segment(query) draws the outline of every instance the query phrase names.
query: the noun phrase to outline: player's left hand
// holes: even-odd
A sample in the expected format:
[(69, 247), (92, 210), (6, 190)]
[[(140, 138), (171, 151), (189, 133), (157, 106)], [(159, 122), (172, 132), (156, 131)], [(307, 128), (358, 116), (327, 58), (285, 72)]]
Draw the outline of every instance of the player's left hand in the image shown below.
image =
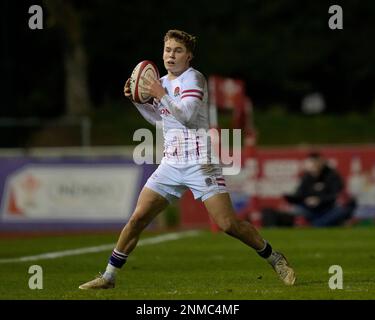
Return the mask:
[(153, 97), (160, 100), (166, 93), (165, 89), (162, 86), (159, 80), (154, 79), (151, 77), (142, 77), (142, 81), (143, 79), (144, 86), (141, 87), (145, 92), (149, 94)]

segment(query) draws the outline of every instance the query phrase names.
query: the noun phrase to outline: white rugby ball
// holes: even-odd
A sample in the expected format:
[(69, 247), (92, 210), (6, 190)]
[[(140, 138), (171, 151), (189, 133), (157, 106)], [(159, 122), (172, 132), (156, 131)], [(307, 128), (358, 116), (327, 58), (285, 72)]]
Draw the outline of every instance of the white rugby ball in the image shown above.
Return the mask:
[(149, 101), (152, 97), (148, 94), (141, 89), (146, 85), (143, 80), (143, 76), (146, 79), (150, 77), (154, 79), (159, 79), (159, 72), (157, 66), (153, 62), (148, 60), (144, 60), (137, 64), (132, 73), (130, 79), (130, 86), (132, 97), (135, 102), (141, 103), (145, 103)]

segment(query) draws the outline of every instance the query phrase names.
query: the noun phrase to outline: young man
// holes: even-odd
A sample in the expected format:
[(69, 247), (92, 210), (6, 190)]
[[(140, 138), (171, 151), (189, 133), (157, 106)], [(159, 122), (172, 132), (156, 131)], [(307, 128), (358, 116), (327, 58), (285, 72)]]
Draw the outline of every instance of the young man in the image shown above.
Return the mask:
[(303, 216), (309, 224), (315, 227), (322, 227), (337, 226), (342, 224), (352, 216), (356, 203), (353, 198), (349, 198), (345, 204), (338, 204), (338, 200), (344, 188), (344, 182), (341, 176), (337, 170), (328, 165), (327, 161), (319, 152), (311, 152), (306, 159), (305, 168), (296, 191), (292, 194), (284, 195), (284, 198), (289, 202), (294, 205), (294, 215)]
[[(269, 262), (285, 285), (293, 285), (295, 281), (295, 273), (281, 253), (273, 251), (271, 245), (263, 239), (252, 225), (245, 221), (238, 220), (235, 215), (228, 192), (226, 191), (225, 182), (220, 165), (210, 162), (210, 144), (200, 129), (208, 129), (207, 83), (203, 75), (190, 66), (195, 45), (195, 37), (185, 32), (177, 30), (170, 30), (165, 34), (163, 59), (167, 74), (159, 80), (146, 79), (146, 85), (143, 89), (155, 99), (153, 104), (138, 104), (133, 102), (145, 119), (154, 124), (158, 121), (162, 121), (164, 138), (164, 156), (159, 166), (148, 180), (140, 194), (136, 207), (130, 219), (123, 229), (110, 258), (105, 273), (99, 277), (80, 286), (79, 289), (105, 289), (114, 287), (116, 274), (125, 263), (129, 254), (133, 251), (141, 233), (145, 228), (169, 203), (172, 199), (180, 197), (188, 187), (193, 193), (195, 198), (203, 201), (211, 217), (224, 232), (238, 239), (255, 250), (258, 254)], [(125, 96), (131, 99), (131, 93), (128, 79), (125, 85), (124, 92)]]

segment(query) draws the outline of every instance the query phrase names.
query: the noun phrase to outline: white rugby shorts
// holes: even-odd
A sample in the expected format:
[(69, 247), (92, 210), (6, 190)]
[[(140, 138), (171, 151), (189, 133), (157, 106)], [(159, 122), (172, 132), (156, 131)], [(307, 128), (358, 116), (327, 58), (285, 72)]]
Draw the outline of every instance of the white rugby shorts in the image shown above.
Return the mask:
[(170, 202), (176, 198), (180, 198), (187, 189), (191, 190), (195, 198), (204, 201), (214, 195), (220, 193), (227, 193), (225, 180), (222, 174), (222, 168), (217, 164), (192, 164), (184, 166), (174, 166), (163, 161), (149, 178), (144, 186), (156, 192), (165, 198)]

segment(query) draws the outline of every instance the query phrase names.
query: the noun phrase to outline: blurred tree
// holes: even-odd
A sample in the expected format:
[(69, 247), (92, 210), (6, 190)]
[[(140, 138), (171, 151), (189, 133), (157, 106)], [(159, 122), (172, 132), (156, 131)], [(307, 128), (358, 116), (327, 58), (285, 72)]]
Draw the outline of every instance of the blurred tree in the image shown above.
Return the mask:
[(45, 0), (44, 2), (46, 7), (49, 12), (49, 18), (46, 24), (50, 27), (58, 27), (62, 29), (65, 37), (64, 65), (65, 71), (66, 115), (79, 115), (87, 113), (91, 109), (91, 105), (87, 77), (87, 54), (83, 42), (83, 35), (80, 10), (75, 6), (74, 1), (68, 0), (57, 0), (51, 1)]

